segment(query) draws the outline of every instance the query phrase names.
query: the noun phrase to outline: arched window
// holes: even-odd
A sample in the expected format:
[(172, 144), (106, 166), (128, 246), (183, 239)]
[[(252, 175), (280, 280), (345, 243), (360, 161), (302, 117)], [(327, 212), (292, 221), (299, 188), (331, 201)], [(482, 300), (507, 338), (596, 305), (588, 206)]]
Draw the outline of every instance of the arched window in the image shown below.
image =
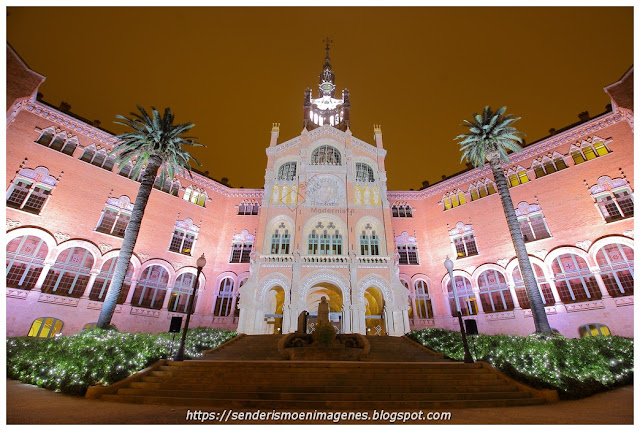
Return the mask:
[(233, 297), (233, 286), (234, 284), (232, 278), (224, 278), (221, 282), (214, 310), (214, 315), (217, 316), (225, 317), (229, 315), (230, 310)]
[(341, 160), (341, 155), (339, 151), (334, 147), (328, 145), (324, 145), (319, 147), (314, 150), (311, 156), (311, 165), (342, 165)]
[(45, 293), (78, 298), (83, 294), (89, 280), (91, 270), (94, 262), (94, 258), (88, 250), (81, 247), (73, 247), (65, 250), (59, 255), (55, 263), (48, 273), (42, 287), (42, 292)]
[(419, 265), (418, 256), (417, 245), (417, 241), (415, 237), (411, 236), (406, 232), (401, 232), (403, 233), (395, 238), (396, 250), (399, 255), (399, 264), (404, 265)]
[(45, 242), (41, 239), (35, 236), (21, 236), (10, 241), (7, 246), (6, 255), (6, 279), (7, 287), (29, 290), (34, 288), (37, 280), (41, 273), (44, 261), (48, 252), (48, 248)]
[(82, 331), (87, 330), (93, 329), (97, 327), (97, 322), (90, 322), (92, 323), (88, 323), (83, 326)]
[(278, 180), (291, 181), (295, 180), (296, 176), (296, 162), (288, 162), (281, 165), (279, 169), (277, 178)]
[(169, 278), (168, 272), (162, 267), (158, 265), (153, 265), (146, 268), (142, 274), (137, 284), (132, 300), (132, 306), (137, 307), (153, 309), (161, 309), (167, 290), (167, 286)]
[(62, 153), (68, 155), (72, 156), (78, 144), (78, 142), (76, 138), (72, 138), (67, 140), (62, 150)]
[(290, 235), (288, 229), (284, 229), (284, 222), (283, 227), (276, 229), (272, 235), (271, 242), (271, 254), (289, 254), (290, 244)]
[(634, 216), (634, 205), (633, 196), (626, 180), (621, 178), (612, 179), (607, 176), (603, 176), (598, 179), (598, 183), (590, 188), (590, 192), (602, 214), (605, 222), (610, 222)]
[(610, 330), (606, 325), (597, 323), (594, 323), (585, 325), (579, 327), (579, 333), (581, 338), (596, 336), (610, 336), (611, 334)]
[(38, 143), (45, 146), (49, 146), (53, 138), (55, 131), (53, 127), (49, 127), (51, 128), (44, 129), (41, 134), (39, 138), (35, 141)]
[(103, 164), (107, 157), (106, 151), (104, 149), (100, 149), (95, 155), (91, 163), (96, 166), (101, 167), (102, 167)]
[(559, 171), (568, 167), (563, 157), (559, 155), (557, 155), (553, 157), (553, 162), (557, 171)]
[(366, 163), (356, 162), (356, 181), (365, 182), (375, 182), (373, 169)]
[(54, 138), (49, 147), (54, 150), (59, 151), (62, 149), (66, 141), (66, 137), (67, 137), (65, 133), (58, 133)]
[(534, 163), (532, 166), (536, 178), (538, 178), (542, 177), (546, 175), (546, 173), (542, 165), (538, 162), (534, 162)]
[(457, 197), (458, 195), (458, 200), (460, 205), (466, 204), (466, 199), (465, 194), (461, 191), (459, 191)]
[(131, 174), (133, 168), (133, 164), (130, 162), (128, 162), (125, 164), (120, 168), (119, 175), (129, 178)]
[(412, 217), (412, 208), (411, 206), (407, 204), (405, 207), (406, 217)]
[(88, 146), (90, 147), (86, 147), (80, 159), (81, 160), (86, 162), (91, 163), (95, 154), (95, 147), (93, 146)]
[(363, 230), (360, 236), (360, 247), (361, 255), (366, 256), (375, 256), (379, 255), (379, 238), (376, 233), (375, 230), (371, 230), (371, 226), (367, 225), (368, 229)]
[[(547, 281), (541, 267), (534, 263), (531, 263), (536, 276), (536, 280), (544, 305), (549, 306), (554, 305), (555, 301), (550, 285)], [(522, 309), (529, 309), (531, 308), (529, 300), (526, 292), (526, 288), (518, 266), (516, 266), (512, 273), (515, 284), (515, 292), (519, 304)]]
[(392, 217), (399, 217), (399, 213), (398, 208), (395, 203), (394, 205), (393, 203), (392, 208)]
[(603, 281), (609, 293), (613, 297), (626, 296), (634, 294), (634, 254), (633, 249), (625, 245), (616, 243), (607, 245), (601, 248), (596, 255), (596, 260), (600, 268)]
[[(331, 255), (342, 255), (342, 235), (332, 222), (329, 223), (326, 228), (321, 221), (312, 232), (308, 235), (308, 254)], [(315, 232), (317, 228), (319, 232)]]
[[(168, 308), (169, 312), (188, 313), (189, 298), (192, 293), (195, 278), (195, 274), (189, 273), (184, 273), (177, 277), (172, 290)], [(198, 289), (196, 289), (196, 293), (194, 299), (194, 303), (192, 307), (192, 311), (195, 311), (198, 298)], [(200, 286), (199, 282), (198, 286)]]
[(552, 265), (556, 285), (560, 297), (563, 303), (572, 303), (596, 300), (601, 298), (601, 293), (595, 279), (591, 273), (585, 260), (577, 255), (568, 253), (555, 258)]
[(492, 269), (481, 273), (478, 279), (479, 292), (483, 310), (486, 313), (492, 313), (513, 310), (514, 306), (512, 297), (504, 275), (496, 270)]
[(480, 196), (479, 195), (478, 190), (474, 187), (470, 187), (469, 191), (471, 198), (472, 201), (478, 200)]
[(571, 155), (575, 165), (577, 165), (586, 161), (585, 157), (584, 156), (581, 151), (576, 148), (572, 148), (571, 153)]
[[(95, 280), (90, 293), (89, 298), (94, 301), (104, 302), (115, 270), (117, 260), (116, 256), (105, 262)], [(123, 304), (127, 297), (131, 285), (131, 281), (133, 274), (133, 266), (130, 262), (117, 301), (118, 304)]]
[(170, 194), (174, 196), (178, 196), (178, 193), (181, 187), (180, 181), (176, 180), (171, 184)]
[(102, 164), (102, 168), (106, 170), (111, 171), (115, 163), (116, 157), (115, 155), (111, 155), (107, 157), (103, 165)]
[[(478, 314), (478, 311), (476, 298), (472, 288), (470, 280), (465, 277), (459, 276), (454, 276), (456, 287), (456, 292), (461, 313), (463, 316), (474, 315)], [(447, 283), (447, 289), (449, 293), (449, 300), (452, 316), (457, 316), (457, 306), (456, 306), (454, 293), (451, 286), (451, 282), (450, 279)]]
[(445, 211), (452, 208), (452, 204), (450, 198), (446, 197), (444, 197), (443, 200), (444, 205), (444, 209)]
[(60, 320), (52, 317), (44, 317), (37, 319), (33, 322), (29, 331), (27, 335), (29, 337), (48, 338), (52, 338), (61, 332), (64, 323)]
[(239, 291), (242, 286), (248, 281), (248, 277), (244, 277), (239, 283), (238, 292), (236, 295), (236, 305), (234, 311), (234, 318), (239, 318), (240, 310), (239, 303), (240, 305), (240, 295)]
[(430, 298), (428, 291), (427, 283), (423, 280), (417, 280), (414, 285), (416, 293), (416, 314), (418, 318), (425, 319), (429, 319), (433, 318), (433, 313), (432, 306)]
[(544, 159), (543, 157), (543, 164), (545, 173), (548, 175), (556, 172), (557, 170), (551, 160), (545, 157)]

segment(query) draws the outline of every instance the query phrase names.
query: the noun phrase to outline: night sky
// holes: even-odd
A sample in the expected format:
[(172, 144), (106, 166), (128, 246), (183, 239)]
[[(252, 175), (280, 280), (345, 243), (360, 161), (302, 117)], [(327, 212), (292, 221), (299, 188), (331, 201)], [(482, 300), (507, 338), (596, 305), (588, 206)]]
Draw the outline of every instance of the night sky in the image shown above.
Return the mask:
[(101, 127), (116, 133), (124, 130), (112, 123), (116, 114), (129, 114), (137, 105), (173, 108), (177, 122), (195, 122), (192, 132), (207, 148), (192, 151), (215, 180), (227, 176), (232, 187), (263, 188), (271, 123), (281, 122), (280, 143), (301, 133), (304, 89), (311, 86), (315, 98), (325, 52), (323, 40), (328, 34), (334, 42), (330, 54), (337, 85), (336, 96), (346, 87), (351, 91), (351, 131), (358, 138), (373, 144), (373, 124), (381, 124), (387, 156), (388, 187), (392, 190), (419, 189), (423, 180), (434, 182), (464, 169), (454, 137), (466, 130), (459, 125), (487, 105), (508, 107), (507, 112), (523, 118), (514, 125), (525, 133), (528, 144), (547, 136), (550, 128), (558, 129), (578, 121), (578, 112), (601, 114), (609, 100), (602, 87), (618, 80), (633, 63), (633, 8), (430, 8), (133, 8), (9, 7), (7, 19), (7, 40), (32, 69), (48, 77), (40, 89), (46, 102), (57, 107), (62, 100), (70, 104), (72, 113), (102, 122)]

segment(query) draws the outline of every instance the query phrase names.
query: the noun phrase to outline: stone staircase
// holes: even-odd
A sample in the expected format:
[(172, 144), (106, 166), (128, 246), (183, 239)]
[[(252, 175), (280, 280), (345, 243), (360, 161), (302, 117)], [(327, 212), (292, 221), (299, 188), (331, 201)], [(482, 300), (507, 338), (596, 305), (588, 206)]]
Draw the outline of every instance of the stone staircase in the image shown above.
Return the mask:
[(160, 404), (216, 408), (321, 410), (332, 409), (365, 411), (374, 409), (403, 410), (432, 408), (449, 409), (471, 407), (519, 406), (546, 403), (542, 392), (528, 388), (505, 377), (486, 364), (467, 364), (447, 360), (407, 339), (392, 337), (370, 337), (371, 352), (369, 361), (286, 361), (279, 357), (276, 346), (280, 335), (268, 336), (241, 336), (206, 354), (203, 359), (180, 362), (166, 361), (151, 371), (116, 386), (100, 397), (104, 400), (133, 403)]

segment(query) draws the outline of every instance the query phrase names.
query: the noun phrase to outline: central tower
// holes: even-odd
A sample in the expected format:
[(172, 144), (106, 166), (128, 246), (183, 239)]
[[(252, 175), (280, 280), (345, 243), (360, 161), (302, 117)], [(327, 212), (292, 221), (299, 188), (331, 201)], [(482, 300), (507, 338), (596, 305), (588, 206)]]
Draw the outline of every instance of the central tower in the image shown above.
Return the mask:
[(312, 91), (309, 87), (305, 90), (303, 127), (309, 131), (320, 126), (327, 125), (337, 128), (342, 131), (346, 131), (349, 127), (350, 120), (349, 115), (350, 108), (349, 93), (348, 89), (343, 89), (341, 99), (335, 98), (335, 75), (331, 66), (329, 54), (331, 40), (326, 37), (326, 54), (323, 69), (319, 76), (318, 93), (318, 98), (312, 99)]

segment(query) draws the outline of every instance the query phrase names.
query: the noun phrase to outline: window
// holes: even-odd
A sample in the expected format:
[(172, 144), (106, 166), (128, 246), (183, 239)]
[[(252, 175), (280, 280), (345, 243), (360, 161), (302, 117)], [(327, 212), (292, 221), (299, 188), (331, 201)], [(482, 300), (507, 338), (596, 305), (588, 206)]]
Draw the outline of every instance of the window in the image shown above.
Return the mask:
[(597, 323), (592, 323), (579, 327), (579, 333), (581, 338), (587, 337), (598, 336), (610, 336), (611, 334), (610, 330), (606, 325)]
[(373, 182), (375, 181), (373, 169), (367, 164), (359, 162), (356, 162), (356, 181), (363, 182)]
[(90, 322), (92, 323), (88, 323), (83, 326), (82, 331), (87, 330), (93, 329), (97, 327), (97, 322)]
[(6, 203), (7, 207), (18, 209), (35, 214), (39, 214), (43, 208), (57, 182), (54, 177), (50, 175), (47, 168), (41, 166), (35, 169), (21, 169), (14, 180), (7, 193), (7, 199)]
[(601, 293), (595, 279), (591, 273), (585, 260), (576, 255), (567, 253), (555, 258), (552, 265), (552, 269), (555, 278), (555, 282), (560, 298), (563, 303), (572, 303), (596, 300), (601, 298)]
[(116, 155), (108, 155), (106, 149), (101, 149), (96, 151), (96, 147), (93, 145), (90, 146), (86, 147), (80, 159), (81, 160), (94, 165), (102, 168), (106, 170), (111, 171), (115, 163)]
[(181, 221), (180, 220), (176, 221), (173, 234), (169, 246), (169, 251), (170, 251), (187, 255), (192, 255), (192, 251), (199, 231), (199, 227), (193, 223), (192, 219), (188, 218)]
[(379, 238), (376, 233), (368, 223), (362, 232), (360, 236), (360, 254), (364, 256), (375, 256), (379, 255)]
[(48, 128), (43, 130), (40, 136), (36, 141), (38, 143), (67, 155), (72, 155), (78, 144), (77, 138), (73, 137), (67, 139), (67, 134), (59, 130), (56, 135), (53, 127)]
[(433, 318), (433, 311), (431, 302), (428, 291), (427, 283), (423, 280), (417, 280), (414, 285), (416, 293), (416, 314), (418, 318), (425, 319), (429, 319)]
[(449, 235), (456, 252), (457, 258), (462, 258), (479, 254), (478, 253), (473, 228), (471, 224), (465, 224), (461, 222), (457, 222), (456, 227), (449, 231)]
[(122, 196), (117, 199), (113, 198), (109, 198), (100, 218), (96, 231), (123, 238), (127, 227), (131, 217), (131, 212), (133, 208), (133, 205), (127, 196)]
[(513, 187), (530, 181), (526, 172), (522, 167), (518, 167), (517, 170), (511, 169), (505, 174), (507, 179), (508, 186)]
[(48, 248), (45, 242), (36, 236), (21, 236), (10, 241), (7, 246), (6, 255), (6, 279), (7, 287), (29, 290), (34, 288), (37, 281), (42, 271), (44, 262), (48, 252)]
[(553, 162), (557, 171), (559, 171), (568, 167), (563, 157), (559, 155), (558, 155), (553, 158)]
[(181, 187), (180, 181), (176, 179), (172, 181), (165, 173), (164, 178), (164, 183), (161, 175), (158, 175), (155, 180), (153, 186), (156, 189), (172, 195), (174, 196), (178, 196), (178, 193)]
[(289, 254), (290, 244), (290, 236), (289, 231), (284, 223), (281, 223), (272, 235), (271, 242), (271, 254)]
[(189, 186), (185, 189), (183, 196), (183, 200), (189, 201), (197, 205), (204, 207), (207, 199), (206, 191), (202, 191), (196, 188)]
[(214, 310), (214, 315), (216, 316), (225, 317), (229, 315), (233, 298), (233, 289), (234, 283), (231, 278), (224, 278), (221, 282)]
[(47, 338), (52, 338), (57, 335), (60, 334), (64, 323), (60, 320), (52, 317), (44, 317), (37, 319), (33, 322), (29, 331), (27, 335), (28, 337)]
[(588, 142), (582, 143), (581, 147), (572, 146), (570, 150), (571, 155), (575, 165), (579, 164), (589, 160), (592, 160), (598, 157), (608, 154), (610, 151), (605, 145), (603, 141), (597, 141), (592, 144)]
[[(114, 257), (105, 262), (102, 267), (100, 272), (97, 276), (92, 287), (89, 295), (89, 299), (95, 301), (104, 302), (113, 276), (114, 274), (117, 261), (117, 257)], [(117, 300), (117, 304), (123, 304), (127, 297), (131, 285), (131, 281), (133, 274), (133, 266), (130, 262)]]
[[(547, 281), (541, 267), (534, 263), (531, 263), (535, 273), (537, 285), (542, 299), (545, 306), (549, 306), (554, 305), (555, 301), (550, 285)], [(519, 304), (522, 309), (529, 309), (531, 308), (525, 285), (518, 266), (516, 266), (512, 273), (515, 284), (515, 292)]]
[(161, 309), (166, 295), (169, 275), (166, 269), (158, 265), (153, 265), (146, 268), (143, 272), (136, 286), (132, 300), (132, 306), (157, 310)]
[(392, 205), (392, 216), (395, 217), (412, 217), (412, 207), (408, 204), (399, 204), (397, 203)]
[(601, 248), (596, 255), (596, 259), (601, 271), (601, 276), (609, 294), (613, 297), (627, 296), (634, 294), (634, 253), (632, 248), (622, 244), (610, 244)]
[[(477, 315), (478, 311), (476, 298), (472, 288), (470, 280), (465, 277), (459, 276), (454, 276), (456, 288), (456, 292), (461, 313), (464, 316)], [(455, 296), (451, 286), (451, 282), (450, 279), (447, 283), (447, 289), (449, 293), (449, 300), (452, 316), (457, 316), (458, 308), (455, 301)]]
[(479, 292), (483, 310), (486, 313), (492, 313), (513, 310), (514, 306), (509, 287), (503, 274), (495, 270), (487, 270), (480, 274), (478, 280)]
[(526, 202), (520, 202), (515, 210), (521, 230), (525, 242), (530, 242), (550, 237), (551, 236), (539, 205), (535, 204), (529, 204)]
[(322, 222), (319, 221), (308, 237), (308, 254), (313, 255), (317, 254), (322, 255), (341, 255), (343, 242), (342, 235), (336, 227), (333, 222), (329, 222), (326, 227)]
[(255, 235), (249, 234), (247, 230), (243, 230), (242, 232), (233, 236), (232, 250), (231, 252), (230, 263), (250, 263), (250, 256), (255, 239)]
[(634, 207), (633, 196), (629, 188), (626, 180), (621, 178), (612, 179), (607, 176), (603, 176), (598, 179), (598, 183), (590, 188), (591, 194), (605, 221), (610, 222), (627, 218), (633, 217)]
[(465, 204), (466, 204), (466, 197), (463, 191), (458, 190), (447, 193), (443, 198), (444, 208), (446, 210)]
[(401, 232), (403, 233), (395, 238), (397, 252), (399, 255), (399, 264), (410, 265), (418, 265), (419, 263), (418, 259), (417, 242), (416, 238), (411, 236), (406, 232)]
[(242, 201), (238, 207), (238, 215), (258, 215), (259, 207), (259, 205), (257, 201)]
[(315, 149), (312, 154), (310, 164), (313, 165), (342, 165), (341, 160), (341, 155), (339, 151), (335, 147), (324, 145)]
[(286, 162), (279, 167), (277, 179), (287, 181), (292, 181), (296, 179), (296, 162)]
[(94, 258), (88, 250), (81, 247), (72, 247), (61, 252), (55, 263), (49, 271), (44, 281), (41, 292), (45, 293), (78, 298), (83, 294), (89, 280), (91, 270), (94, 262)]
[[(189, 298), (193, 291), (193, 286), (195, 278), (195, 274), (189, 273), (183, 273), (176, 280), (173, 288), (171, 292), (171, 295), (168, 306), (168, 312), (188, 313)], [(198, 290), (196, 289), (192, 311), (195, 311), (198, 298)], [(198, 287), (201, 286), (199, 282)]]
[(484, 183), (480, 182), (475, 184), (472, 184), (469, 189), (469, 193), (472, 201), (474, 201), (487, 196), (495, 193), (495, 188), (493, 183), (489, 180), (485, 178)]

